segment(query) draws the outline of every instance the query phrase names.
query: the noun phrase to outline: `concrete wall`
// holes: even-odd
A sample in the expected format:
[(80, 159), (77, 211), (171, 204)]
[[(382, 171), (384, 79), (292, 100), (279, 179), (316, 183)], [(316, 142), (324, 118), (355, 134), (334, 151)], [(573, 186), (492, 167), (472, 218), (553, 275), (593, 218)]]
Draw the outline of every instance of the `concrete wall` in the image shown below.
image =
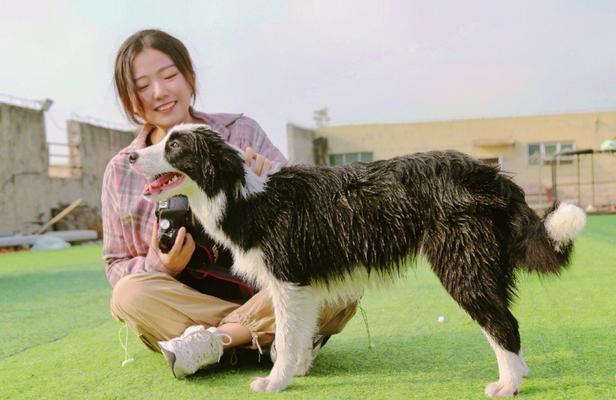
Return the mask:
[(288, 158), (289, 160), (299, 164), (315, 164), (315, 151), (314, 146), (315, 134), (315, 130), (306, 129), (290, 123), (287, 123), (287, 142)]
[(46, 212), (46, 206), (39, 200), (45, 196), (47, 185), (47, 174), (48, 156), (44, 133), (44, 120), (42, 112), (15, 106), (0, 104), (0, 215), (2, 219), (0, 226), (0, 234), (8, 234), (21, 230), (20, 228), (33, 228), (33, 221), (42, 220)]
[(73, 216), (74, 225), (70, 228), (93, 229), (100, 218), (100, 197), (103, 171), (108, 161), (114, 154), (133, 140), (135, 132), (115, 130), (76, 121), (68, 121), (68, 140), (70, 147), (71, 173), (69, 177), (62, 178), (49, 176), (48, 150), (45, 137), (44, 116), (41, 111), (0, 103), (0, 213), (3, 221), (0, 225), (0, 235), (34, 232), (51, 218), (53, 209), (62, 208), (81, 197), (86, 203), (74, 212), (76, 216), (81, 212), (84, 218), (78, 219)]

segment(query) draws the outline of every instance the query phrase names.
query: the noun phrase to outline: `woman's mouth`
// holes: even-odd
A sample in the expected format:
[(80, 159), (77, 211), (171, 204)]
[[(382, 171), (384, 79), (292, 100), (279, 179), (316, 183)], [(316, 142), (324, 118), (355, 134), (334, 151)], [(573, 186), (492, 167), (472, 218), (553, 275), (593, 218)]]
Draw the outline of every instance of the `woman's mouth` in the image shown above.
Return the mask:
[(155, 108), (155, 111), (162, 113), (167, 113), (171, 112), (177, 103), (177, 101), (170, 101), (172, 102), (165, 103)]

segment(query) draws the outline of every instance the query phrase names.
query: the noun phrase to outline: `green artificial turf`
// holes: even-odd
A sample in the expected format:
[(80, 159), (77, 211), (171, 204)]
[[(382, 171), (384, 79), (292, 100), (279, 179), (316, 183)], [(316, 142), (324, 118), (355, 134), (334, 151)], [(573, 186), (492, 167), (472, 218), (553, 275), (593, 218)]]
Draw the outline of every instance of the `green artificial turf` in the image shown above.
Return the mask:
[[(85, 245), (57, 251), (0, 254), (0, 399), (289, 399), (482, 399), (484, 385), (498, 377), (495, 357), (478, 327), (450, 298), (427, 266), (422, 263), (408, 273), (408, 278), (392, 288), (367, 291), (363, 302), (375, 348), (370, 349), (363, 321), (359, 312), (341, 334), (334, 337), (320, 353), (309, 376), (296, 379), (286, 391), (278, 394), (252, 394), (248, 388), (252, 377), (267, 375), (269, 364), (255, 364), (217, 367), (183, 381), (175, 380), (160, 355), (150, 352), (131, 333), (127, 348), (136, 361), (123, 367), (124, 352), (118, 339), (120, 324), (112, 319), (107, 305), (111, 291), (104, 275), (100, 245)], [(531, 370), (530, 376), (524, 381), (519, 399), (614, 399), (616, 393), (616, 216), (589, 217), (588, 229), (578, 241), (573, 264), (560, 278), (519, 274), (519, 297), (513, 310), (520, 323), (524, 353)], [(443, 324), (436, 321), (442, 314), (446, 319)]]

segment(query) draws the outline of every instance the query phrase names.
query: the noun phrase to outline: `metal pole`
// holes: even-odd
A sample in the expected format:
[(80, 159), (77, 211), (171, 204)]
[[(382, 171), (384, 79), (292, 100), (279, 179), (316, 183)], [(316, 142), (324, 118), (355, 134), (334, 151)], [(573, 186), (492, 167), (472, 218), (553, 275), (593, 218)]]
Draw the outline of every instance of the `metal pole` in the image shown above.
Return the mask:
[(580, 181), (580, 163), (579, 154), (576, 154), (577, 170), (577, 191), (578, 205), (582, 206), (581, 205), (581, 200)]
[(595, 182), (594, 163), (594, 153), (595, 152), (591, 153), (591, 163), (592, 183), (592, 206), (595, 207)]
[(551, 167), (552, 183), (552, 187), (554, 199), (554, 202), (558, 201), (557, 180), (556, 167), (556, 163), (554, 158), (553, 157), (550, 161)]

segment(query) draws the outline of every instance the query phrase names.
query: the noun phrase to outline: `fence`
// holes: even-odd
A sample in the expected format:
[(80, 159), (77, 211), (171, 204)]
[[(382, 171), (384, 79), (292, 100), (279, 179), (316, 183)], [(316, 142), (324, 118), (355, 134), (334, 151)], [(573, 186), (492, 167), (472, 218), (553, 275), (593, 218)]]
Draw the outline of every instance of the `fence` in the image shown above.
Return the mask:
[[(555, 155), (551, 162), (552, 182), (552, 189), (555, 200), (568, 201), (573, 201), (591, 211), (601, 211), (616, 212), (616, 151), (612, 150), (601, 151), (588, 149), (563, 152)], [(561, 161), (563, 157), (574, 158), (573, 165), (569, 165), (564, 172)]]

